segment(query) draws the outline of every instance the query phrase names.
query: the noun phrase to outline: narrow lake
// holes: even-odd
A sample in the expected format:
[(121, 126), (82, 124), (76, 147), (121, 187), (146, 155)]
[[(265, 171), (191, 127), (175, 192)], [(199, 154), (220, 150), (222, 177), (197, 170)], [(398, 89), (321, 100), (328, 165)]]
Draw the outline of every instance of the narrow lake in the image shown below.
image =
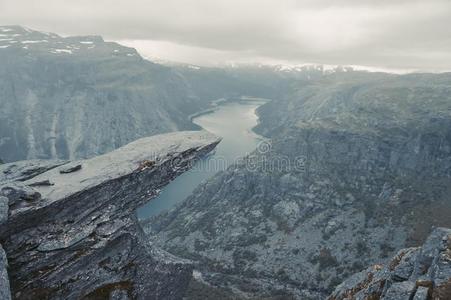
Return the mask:
[(193, 122), (208, 131), (222, 137), (222, 140), (217, 147), (214, 153), (200, 160), (188, 171), (178, 177), (162, 190), (161, 194), (144, 205), (137, 210), (138, 218), (145, 219), (157, 215), (163, 211), (171, 208), (176, 204), (186, 199), (201, 182), (211, 177), (218, 172), (225, 169), (239, 158), (244, 156), (255, 150), (260, 139), (251, 129), (258, 124), (258, 118), (256, 114), (256, 109), (266, 102), (260, 101), (254, 101), (250, 102), (229, 102), (219, 105), (215, 111), (194, 118)]

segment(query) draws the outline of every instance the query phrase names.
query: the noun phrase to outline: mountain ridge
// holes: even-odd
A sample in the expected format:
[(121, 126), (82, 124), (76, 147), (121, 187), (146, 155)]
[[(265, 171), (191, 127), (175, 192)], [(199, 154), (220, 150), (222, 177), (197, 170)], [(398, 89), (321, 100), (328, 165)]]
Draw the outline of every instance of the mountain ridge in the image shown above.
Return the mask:
[(109, 151), (141, 137), (173, 131), (199, 129), (189, 119), (190, 115), (209, 107), (211, 101), (221, 98), (227, 98), (245, 95), (278, 97), (288, 83), (280, 75), (250, 70), (236, 70), (232, 72), (219, 69), (193, 69), (182, 67), (168, 67), (143, 59), (136, 50), (113, 42), (105, 42), (100, 36), (64, 37), (51, 33), (44, 33), (20, 27), (0, 27), (0, 92), (2, 96), (0, 103), (0, 157), (7, 162), (23, 159), (50, 158), (71, 159), (92, 157)]

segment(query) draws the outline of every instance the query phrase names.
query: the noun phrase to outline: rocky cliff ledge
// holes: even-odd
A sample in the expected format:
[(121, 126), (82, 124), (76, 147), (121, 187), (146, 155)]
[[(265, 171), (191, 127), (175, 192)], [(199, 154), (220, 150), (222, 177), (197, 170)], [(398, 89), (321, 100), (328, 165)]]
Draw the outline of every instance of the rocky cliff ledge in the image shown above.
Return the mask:
[(153, 247), (142, 239), (142, 232), (136, 220), (135, 209), (158, 194), (160, 189), (189, 167), (194, 160), (212, 150), (220, 140), (207, 132), (180, 132), (141, 139), (107, 154), (87, 160), (75, 161), (26, 161), (0, 165), (0, 242), (7, 256), (0, 249), (0, 298), (8, 299), (8, 284), (7, 267), (12, 298), (19, 299), (164, 299), (178, 299), (192, 276), (192, 267), (190, 263), (176, 258)]
[(376, 265), (354, 275), (337, 287), (333, 294), (329, 298), (329, 300), (362, 299), (405, 300), (451, 299), (451, 229), (440, 228), (436, 228), (421, 247), (402, 249), (386, 266)]

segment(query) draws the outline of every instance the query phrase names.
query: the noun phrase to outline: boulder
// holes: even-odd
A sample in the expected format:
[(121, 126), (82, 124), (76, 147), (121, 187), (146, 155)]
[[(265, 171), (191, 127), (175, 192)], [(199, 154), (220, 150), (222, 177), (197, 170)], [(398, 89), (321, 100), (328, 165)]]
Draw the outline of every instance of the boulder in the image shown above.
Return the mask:
[(363, 295), (368, 297), (369, 295), (376, 296), (382, 300), (426, 300), (431, 294), (433, 299), (451, 299), (451, 229), (443, 228), (435, 228), (421, 247), (401, 250), (387, 265), (379, 267), (376, 271), (370, 268), (351, 277), (343, 283), (339, 285), (328, 299), (333, 300), (356, 299)]

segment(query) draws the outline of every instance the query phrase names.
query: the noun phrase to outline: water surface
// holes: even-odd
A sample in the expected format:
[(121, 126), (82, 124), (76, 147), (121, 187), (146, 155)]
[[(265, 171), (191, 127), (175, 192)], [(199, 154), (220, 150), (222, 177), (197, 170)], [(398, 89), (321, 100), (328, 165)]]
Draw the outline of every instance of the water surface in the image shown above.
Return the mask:
[(204, 180), (208, 179), (234, 162), (239, 158), (244, 156), (256, 149), (260, 137), (251, 130), (257, 125), (258, 118), (255, 112), (257, 107), (265, 102), (253, 102), (229, 102), (219, 105), (217, 109), (213, 112), (195, 117), (192, 121), (206, 130), (222, 137), (222, 141), (218, 145), (213, 155), (210, 155), (196, 162), (192, 169), (182, 174), (164, 188), (160, 195), (153, 199), (137, 210), (139, 219), (145, 219), (158, 214), (165, 210), (169, 209), (189, 196), (196, 187)]

